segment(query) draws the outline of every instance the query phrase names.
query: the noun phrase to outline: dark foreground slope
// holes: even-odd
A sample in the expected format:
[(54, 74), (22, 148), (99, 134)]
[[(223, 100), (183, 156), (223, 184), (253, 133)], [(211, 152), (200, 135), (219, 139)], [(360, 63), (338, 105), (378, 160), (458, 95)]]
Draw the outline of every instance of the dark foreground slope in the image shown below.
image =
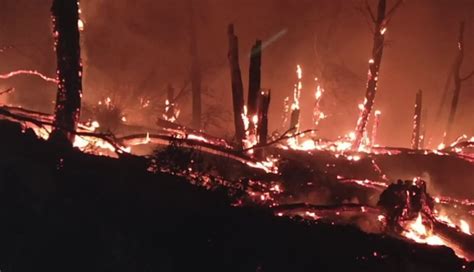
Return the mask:
[(116, 160), (90, 156), (73, 151), (60, 155), (51, 144), (37, 140), (31, 133), (22, 134), (16, 124), (0, 121), (0, 271), (7, 271), (459, 271), (464, 264), (449, 249), (411, 244), (389, 238), (366, 234), (351, 227), (316, 224), (275, 217), (263, 209), (231, 207), (224, 193), (207, 191), (189, 184), (183, 179), (165, 174), (154, 174), (146, 172), (146, 164), (142, 159), (134, 158)]

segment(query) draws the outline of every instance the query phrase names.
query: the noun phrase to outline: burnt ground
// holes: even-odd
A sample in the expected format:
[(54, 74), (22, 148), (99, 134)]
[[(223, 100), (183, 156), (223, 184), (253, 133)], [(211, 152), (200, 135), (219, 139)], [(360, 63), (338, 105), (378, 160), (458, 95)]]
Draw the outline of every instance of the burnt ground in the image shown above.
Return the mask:
[(31, 132), (21, 133), (19, 125), (0, 120), (0, 271), (7, 271), (384, 271), (460, 271), (465, 264), (465, 271), (472, 271), (473, 266), (462, 262), (449, 248), (433, 247), (405, 242), (388, 237), (364, 233), (353, 227), (311, 223), (300, 220), (276, 217), (263, 208), (249, 207), (232, 207), (225, 191), (208, 191), (190, 184), (184, 179), (162, 173), (153, 174), (146, 171), (147, 163), (144, 159), (134, 157), (118, 159), (90, 156), (73, 150), (58, 152), (54, 145), (38, 140)]

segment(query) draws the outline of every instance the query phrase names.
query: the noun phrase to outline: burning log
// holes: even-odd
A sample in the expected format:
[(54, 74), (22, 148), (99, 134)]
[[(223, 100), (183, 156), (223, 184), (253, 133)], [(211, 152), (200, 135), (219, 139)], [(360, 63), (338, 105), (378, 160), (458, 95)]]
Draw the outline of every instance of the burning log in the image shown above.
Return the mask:
[(260, 93), (259, 99), (258, 112), (258, 118), (259, 122), (258, 127), (258, 141), (260, 145), (266, 145), (267, 143), (268, 131), (268, 112), (270, 101), (271, 95), (271, 91), (269, 90), (262, 90)]
[(249, 86), (247, 102), (249, 115), (252, 116), (257, 113), (257, 107), (259, 97), (259, 93), (261, 86), (261, 58), (262, 42), (259, 40), (257, 40), (251, 51), (250, 61), (249, 78)]
[(379, 73), (383, 52), (385, 36), (388, 22), (396, 9), (400, 6), (403, 0), (398, 1), (392, 9), (386, 14), (386, 0), (379, 0), (378, 6), (377, 17), (374, 16), (369, 6), (367, 7), (375, 25), (375, 30), (373, 43), (372, 56), (369, 62), (368, 80), (365, 98), (362, 111), (357, 122), (356, 131), (356, 137), (352, 147), (354, 150), (358, 150), (362, 142), (367, 125), (369, 117), (373, 107), (379, 78)]
[(421, 134), (420, 136), (421, 125), (422, 105), (422, 92), (423, 91), (419, 90), (416, 95), (415, 108), (413, 124), (412, 141), (412, 149), (418, 150), (420, 147), (420, 140)]
[(82, 91), (82, 66), (80, 52), (79, 14), (79, 0), (53, 0), (52, 11), (54, 29), (55, 47), (57, 58), (58, 89), (55, 110), (55, 123), (56, 127), (53, 136), (61, 141), (67, 140), (72, 144), (75, 136), (69, 131), (75, 131), (77, 127), (80, 115)]
[(191, 31), (190, 35), (191, 39), (191, 56), (192, 60), (191, 69), (192, 98), (192, 127), (199, 130), (201, 127), (202, 105), (201, 92), (201, 84), (202, 80), (200, 62), (198, 52), (197, 38), (196, 29), (196, 25), (194, 21), (194, 12), (193, 1), (191, 1), (191, 5), (190, 9), (191, 13)]
[(454, 70), (454, 92), (447, 124), (446, 129), (444, 135), (443, 143), (446, 144), (452, 137), (452, 128), (457, 110), (459, 98), (460, 95), (462, 82), (465, 81), (474, 75), (474, 71), (465, 77), (461, 77), (461, 68), (464, 58), (464, 31), (465, 25), (463, 21), (460, 24), (458, 40), (458, 55), (455, 63)]
[(245, 136), (245, 131), (242, 116), (244, 105), (243, 87), (240, 68), (239, 64), (238, 41), (238, 37), (234, 33), (234, 28), (233, 24), (229, 24), (228, 29), (229, 48), (228, 57), (230, 66), (232, 87), (233, 106), (234, 112), (234, 116), (235, 136), (238, 148), (242, 150), (242, 142)]

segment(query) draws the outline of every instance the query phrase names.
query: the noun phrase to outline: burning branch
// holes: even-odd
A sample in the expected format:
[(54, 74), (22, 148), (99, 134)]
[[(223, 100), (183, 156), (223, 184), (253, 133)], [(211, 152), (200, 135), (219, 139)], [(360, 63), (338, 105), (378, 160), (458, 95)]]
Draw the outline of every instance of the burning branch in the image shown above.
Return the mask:
[(53, 134), (59, 141), (68, 140), (71, 144), (74, 140), (74, 134), (70, 132), (76, 131), (80, 115), (82, 91), (82, 66), (80, 54), (80, 33), (78, 24), (79, 20), (79, 5), (78, 0), (53, 0), (52, 11), (54, 29), (55, 47), (57, 58), (57, 72), (59, 81), (58, 88), (55, 111), (55, 122), (57, 130), (56, 129)]

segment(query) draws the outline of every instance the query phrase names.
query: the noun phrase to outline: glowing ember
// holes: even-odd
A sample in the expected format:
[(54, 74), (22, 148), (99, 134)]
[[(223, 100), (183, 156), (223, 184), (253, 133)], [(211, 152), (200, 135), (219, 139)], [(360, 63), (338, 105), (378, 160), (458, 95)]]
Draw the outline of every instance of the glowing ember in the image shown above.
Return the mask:
[(0, 75), (0, 79), (7, 79), (20, 75), (32, 75), (37, 76), (44, 80), (48, 82), (51, 82), (57, 84), (59, 83), (58, 79), (54, 78), (48, 77), (39, 72), (35, 70), (16, 70), (18, 71), (13, 71), (9, 73)]

